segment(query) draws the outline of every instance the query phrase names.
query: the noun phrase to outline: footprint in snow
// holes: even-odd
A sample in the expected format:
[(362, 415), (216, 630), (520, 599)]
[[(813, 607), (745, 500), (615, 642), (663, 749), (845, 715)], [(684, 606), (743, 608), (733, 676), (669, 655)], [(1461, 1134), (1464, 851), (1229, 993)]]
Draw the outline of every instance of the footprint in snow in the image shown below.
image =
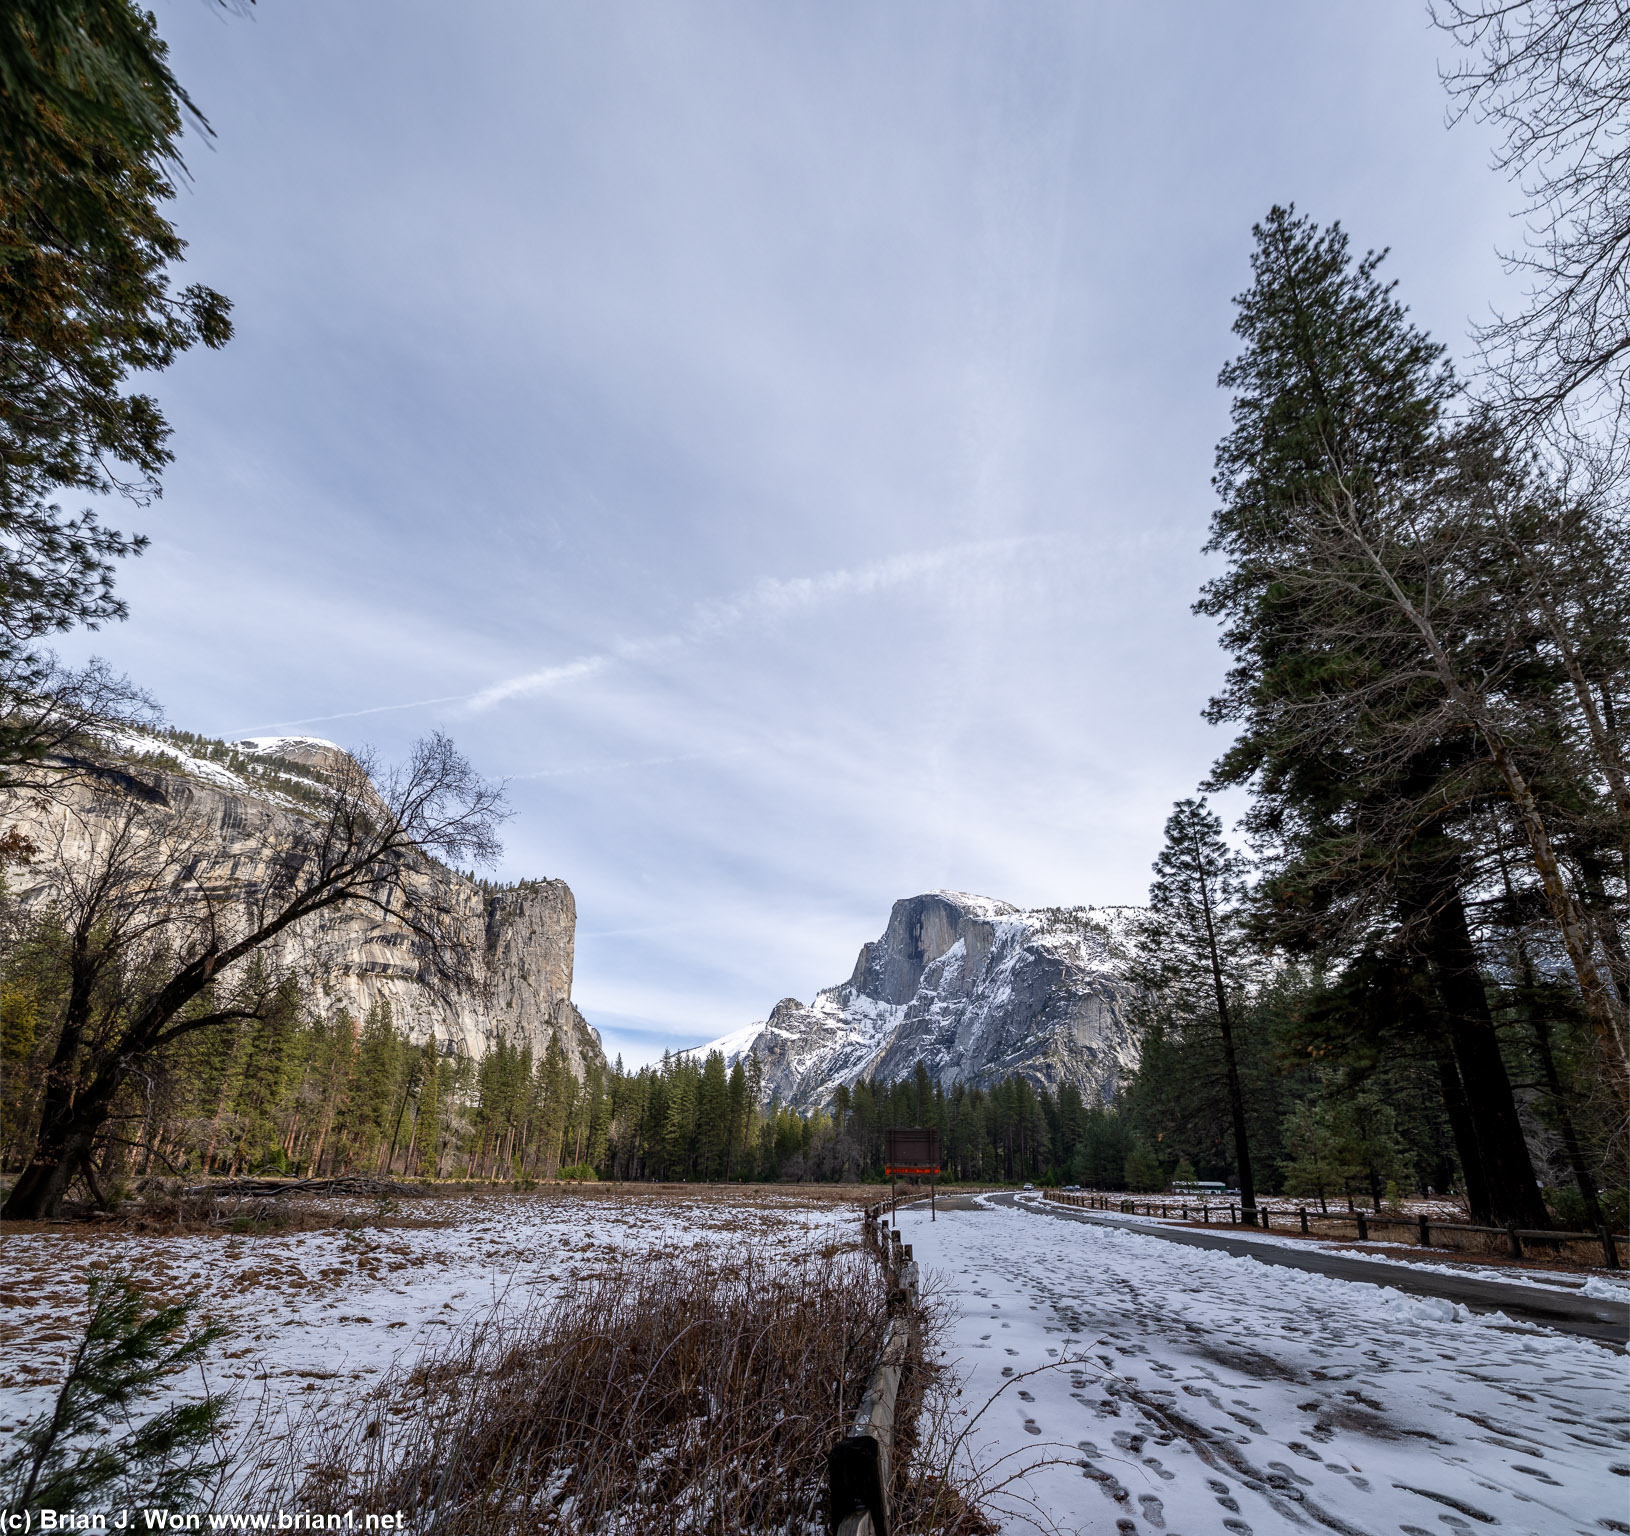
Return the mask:
[(1303, 1476), (1285, 1463), (1278, 1461), (1267, 1462), (1267, 1466), (1270, 1471), (1279, 1475), (1282, 1479), (1299, 1483), (1305, 1486), (1312, 1486), (1312, 1480)]
[(1552, 1486), (1562, 1486), (1560, 1482), (1541, 1469), (1519, 1464), (1513, 1464), (1512, 1470), (1535, 1478)]
[(1164, 1529), (1163, 1501), (1155, 1494), (1143, 1494), (1138, 1498), (1145, 1520), (1156, 1529)]
[(1035, 1400), (1032, 1394), (1025, 1390), (1021, 1389), (1017, 1395), (1022, 1401), (1031, 1402)]
[(1042, 1432), (1034, 1419), (1030, 1418), (1026, 1418), (1024, 1422), (1024, 1427), (1027, 1433), (1039, 1436)]
[(1175, 1474), (1165, 1468), (1157, 1457), (1143, 1457), (1143, 1464), (1154, 1472), (1162, 1479), (1168, 1481), (1173, 1480)]
[(1016, 1356), (1020, 1353), (1017, 1350), (1010, 1347), (1004, 1347), (1004, 1352), (1011, 1356)]
[(1084, 1477), (1096, 1483), (1105, 1496), (1118, 1503), (1127, 1504), (1130, 1497), (1129, 1492), (1114, 1475), (1089, 1460), (1084, 1460), (1082, 1464)]

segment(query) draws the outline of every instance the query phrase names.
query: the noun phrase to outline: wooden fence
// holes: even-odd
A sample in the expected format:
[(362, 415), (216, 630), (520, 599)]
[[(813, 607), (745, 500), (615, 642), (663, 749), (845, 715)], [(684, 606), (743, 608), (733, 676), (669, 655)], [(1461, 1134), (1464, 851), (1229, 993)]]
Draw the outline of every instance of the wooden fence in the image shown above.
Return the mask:
[(915, 1343), (920, 1276), (909, 1244), (902, 1243), (899, 1229), (885, 1224), (891, 1202), (879, 1202), (864, 1209), (863, 1220), (866, 1240), (879, 1248), (889, 1281), (889, 1317), (883, 1344), (850, 1432), (834, 1445), (828, 1455), (827, 1528), (837, 1536), (888, 1536), (896, 1406), (903, 1369)]
[(1626, 1235), (1613, 1233), (1607, 1226), (1586, 1233), (1485, 1226), (1437, 1221), (1424, 1213), (1413, 1216), (1389, 1216), (1356, 1211), (1347, 1214), (1313, 1210), (1304, 1205), (1273, 1207), (1264, 1203), (1251, 1212), (1234, 1203), (1144, 1200), (1048, 1190), (1041, 1192), (1049, 1201), (1086, 1209), (1211, 1223), (1213, 1219), (1235, 1225), (1251, 1224), (1271, 1231), (1276, 1218), (1281, 1229), (1313, 1235), (1312, 1226), (1353, 1224), (1359, 1242), (1369, 1241), (1371, 1228), (1405, 1228), (1416, 1246), (1450, 1248), (1455, 1245), (1433, 1241), (1443, 1234), (1479, 1234), (1502, 1242), (1513, 1259), (1524, 1259), (1528, 1247), (1547, 1247), (1559, 1255), (1564, 1244), (1585, 1244), (1600, 1248), (1606, 1268), (1619, 1269), (1618, 1243), (1630, 1241)]

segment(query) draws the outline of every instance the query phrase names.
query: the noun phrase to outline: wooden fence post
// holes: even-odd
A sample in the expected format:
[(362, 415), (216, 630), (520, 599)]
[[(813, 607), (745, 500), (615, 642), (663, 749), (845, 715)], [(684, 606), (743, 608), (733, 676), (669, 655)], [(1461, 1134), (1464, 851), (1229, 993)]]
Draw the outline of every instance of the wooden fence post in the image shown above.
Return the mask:
[(1611, 1270), (1616, 1270), (1620, 1268), (1619, 1260), (1612, 1232), (1609, 1226), (1604, 1225), (1598, 1230), (1603, 1249), (1606, 1267)]
[(1368, 1241), (1368, 1223), (1364, 1212), (1358, 1211), (1355, 1215), (1357, 1227), (1357, 1241), (1362, 1242)]
[(1303, 1235), (1309, 1234), (1309, 1225), (1306, 1207), (1300, 1207), (1300, 1228)]
[(1507, 1224), (1507, 1233), (1509, 1241), (1511, 1257), (1516, 1260), (1522, 1260), (1524, 1256), (1523, 1244), (1514, 1222)]
[(1428, 1215), (1423, 1212), (1419, 1216), (1419, 1244), (1424, 1247), (1430, 1246), (1431, 1232)]
[(895, 1410), (902, 1372), (910, 1349), (919, 1278), (909, 1244), (902, 1247), (898, 1228), (890, 1228), (890, 1247), (897, 1262), (903, 1258), (905, 1262), (897, 1268), (898, 1287), (891, 1276), (890, 1315), (881, 1351), (850, 1433), (832, 1447), (827, 1458), (827, 1530), (835, 1536), (887, 1536), (890, 1516), (889, 1489), (891, 1484)]

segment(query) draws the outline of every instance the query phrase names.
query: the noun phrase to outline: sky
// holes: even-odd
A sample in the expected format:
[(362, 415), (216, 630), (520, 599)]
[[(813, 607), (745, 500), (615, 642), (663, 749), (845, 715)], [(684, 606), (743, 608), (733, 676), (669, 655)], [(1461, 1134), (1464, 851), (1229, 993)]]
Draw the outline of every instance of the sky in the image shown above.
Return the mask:
[(1192, 600), (1217, 563), (1203, 555), (1234, 295), (1247, 284), (1252, 222), (1284, 200), (1378, 248), (1417, 320), (1464, 358), (1468, 326), (1511, 288), (1497, 253), (1521, 236), (1484, 129), (1447, 125), (1438, 69), (1452, 57), (1418, 0), (1108, 2), (551, 0), (262, 0), (244, 15), (198, 0), (158, 0), (176, 71), (217, 133), (191, 142), (174, 218), (190, 249), (180, 276), (230, 296), (238, 334), (149, 382), (175, 430), (162, 502), (111, 518), (154, 539), (119, 577), (131, 618), (63, 649), (104, 655), (159, 697), (172, 724), (214, 736), (311, 733), (391, 759), (439, 728), (509, 794), (501, 878), (563, 877), (577, 898), (577, 1005), (630, 1065), (726, 1033), (844, 978), (897, 899), (944, 887), (1031, 905), (1139, 902), (1172, 800), (1193, 793), (1228, 739), (1200, 715), (1227, 662)]

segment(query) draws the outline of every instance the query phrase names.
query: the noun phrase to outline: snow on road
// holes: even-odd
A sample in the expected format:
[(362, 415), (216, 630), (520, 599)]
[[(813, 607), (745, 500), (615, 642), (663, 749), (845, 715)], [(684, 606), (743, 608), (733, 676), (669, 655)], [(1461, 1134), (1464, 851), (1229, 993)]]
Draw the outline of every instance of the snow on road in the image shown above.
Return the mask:
[[(301, 1404), (333, 1385), (374, 1380), (400, 1358), (445, 1340), (462, 1325), (503, 1306), (522, 1306), (625, 1257), (741, 1245), (799, 1250), (813, 1243), (857, 1236), (855, 1212), (843, 1203), (819, 1205), (790, 1193), (698, 1190), (694, 1195), (632, 1188), (611, 1195), (562, 1192), (452, 1196), (404, 1203), (404, 1214), (436, 1225), (378, 1226), (247, 1236), (202, 1233), (175, 1236), (79, 1227), (9, 1233), (0, 1252), (0, 1347), (0, 1445), (51, 1402), (86, 1314), (85, 1275), (94, 1266), (126, 1270), (163, 1301), (197, 1293), (203, 1315), (228, 1327), (205, 1366), (212, 1386), (240, 1389), (238, 1422), (248, 1424), (257, 1414), (273, 1435)], [(175, 1394), (197, 1394), (195, 1374), (171, 1388)]]
[(1512, 1264), (1480, 1265), (1473, 1259), (1457, 1259), (1451, 1263), (1431, 1263), (1417, 1250), (1401, 1258), (1396, 1239), (1362, 1242), (1347, 1238), (1322, 1240), (1240, 1227), (1196, 1228), (1193, 1223), (1177, 1218), (1126, 1216), (1116, 1213), (1092, 1212), (1092, 1220), (1133, 1230), (1159, 1228), (1181, 1231), (1204, 1230), (1250, 1246), (1318, 1251), (1373, 1263), (1396, 1266), (1405, 1271), (1423, 1271), (1570, 1292), (1630, 1304), (1630, 1284), (1623, 1281), (1623, 1271), (1605, 1273), (1600, 1270), (1586, 1277), (1572, 1271), (1550, 1268), (1526, 1269)]
[(1129, 1536), (1262, 1536), (1313, 1529), (1365, 1536), (1444, 1536), (1488, 1529), (1547, 1536), (1630, 1531), (1630, 1466), (1625, 1357), (1587, 1340), (1472, 1313), (1454, 1304), (1172, 1244), (1158, 1238), (1005, 1206), (974, 1210), (901, 1211), (902, 1236), (948, 1298), (955, 1317), (948, 1348), (967, 1377), (959, 1407), (972, 1415), (1000, 1390), (968, 1437), (976, 1461), (1034, 1468), (1005, 1495), (1004, 1531), (1057, 1530)]

